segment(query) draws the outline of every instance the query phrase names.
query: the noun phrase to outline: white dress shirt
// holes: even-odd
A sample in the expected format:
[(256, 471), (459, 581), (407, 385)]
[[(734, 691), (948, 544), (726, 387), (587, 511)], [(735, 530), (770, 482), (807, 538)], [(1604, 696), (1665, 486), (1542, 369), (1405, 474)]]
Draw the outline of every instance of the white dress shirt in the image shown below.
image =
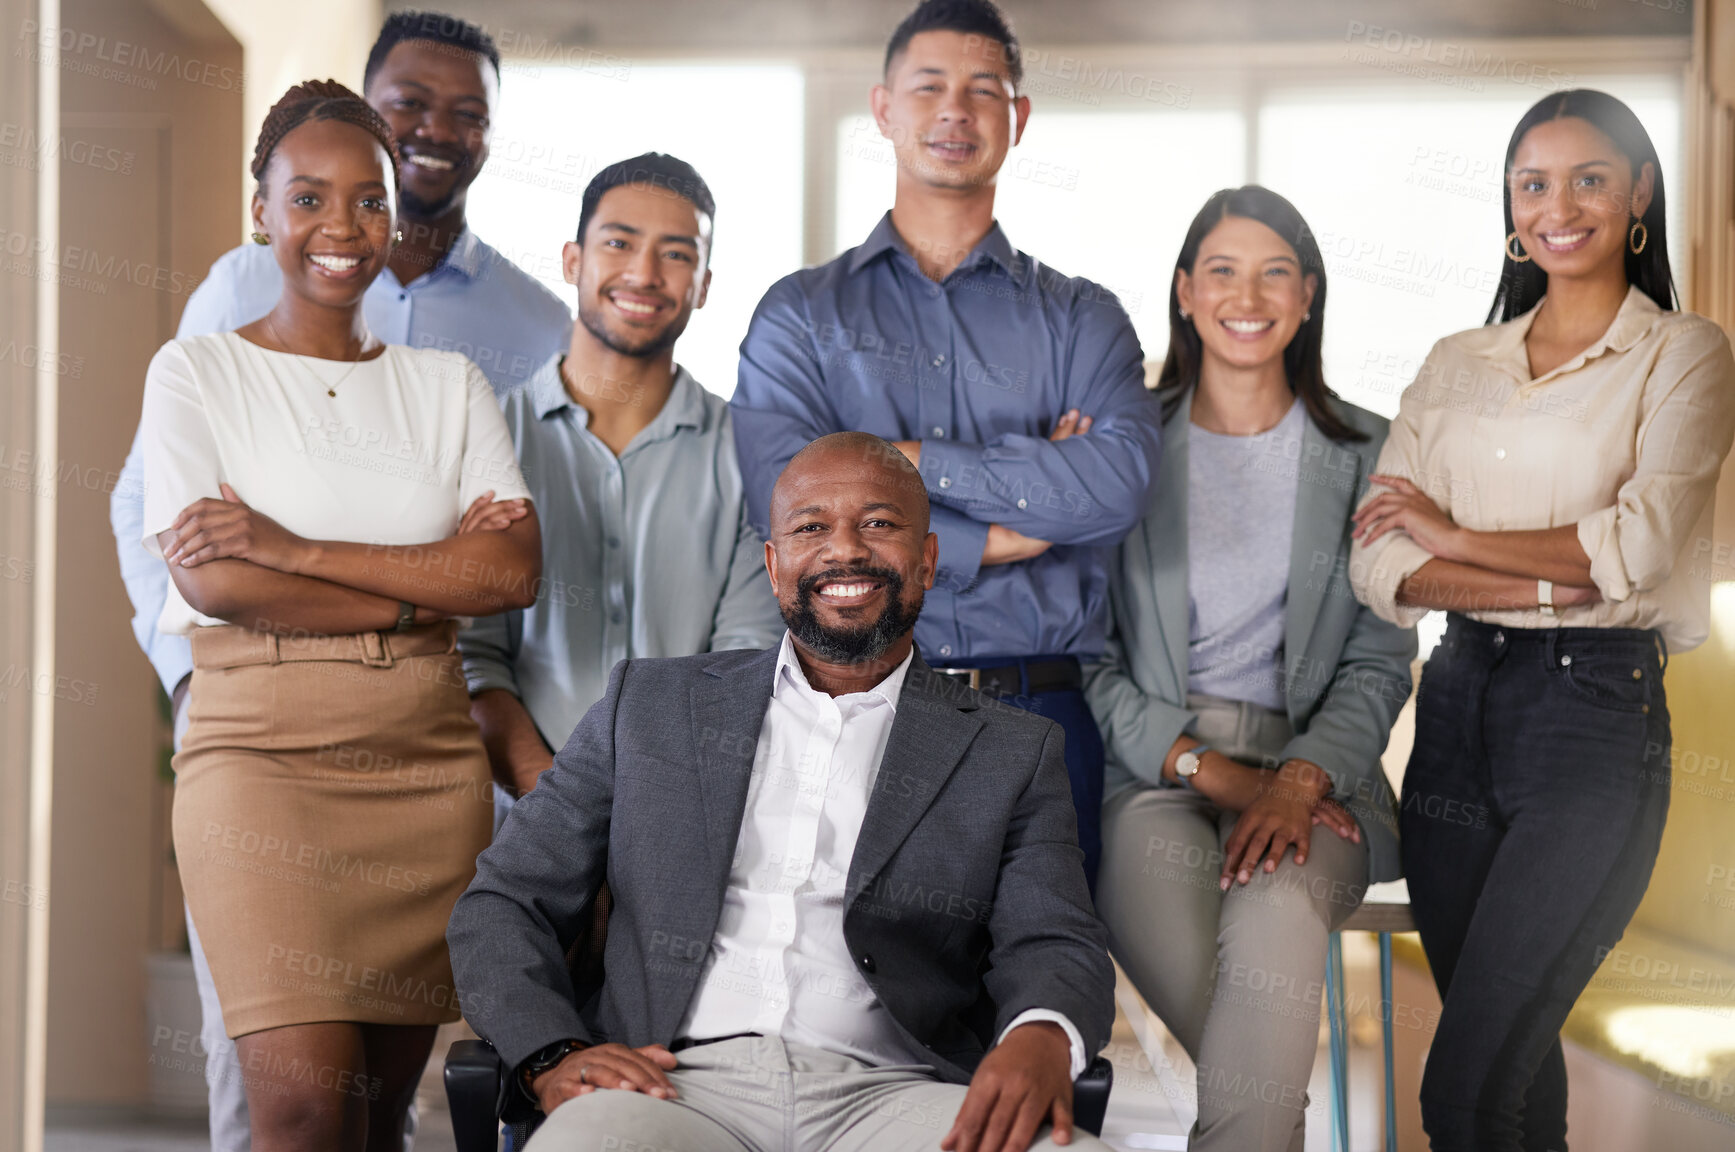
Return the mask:
[[(1535, 530), (1574, 525), (1602, 600), (1545, 617), (1536, 609), (1479, 610), (1468, 615), (1486, 623), (1517, 627), (1658, 628), (1674, 653), (1694, 647), (1708, 636), (1714, 494), (1722, 461), (1735, 435), (1735, 363), (1728, 340), (1714, 322), (1691, 313), (1664, 310), (1633, 286), (1605, 334), (1589, 347), (1541, 376), (1531, 376), (1526, 337), (1541, 305), (1511, 321), (1458, 333), (1439, 341), (1404, 396), (1379, 459), (1377, 471), (1409, 478), (1463, 527), (1479, 531)], [(1427, 610), (1396, 603), (1398, 589), (1433, 556), (1399, 530), (1368, 545), (1359, 540), (1352, 546), (1349, 575), (1357, 596), (1382, 618), (1409, 627)]]
[[(759, 736), (740, 833), (717, 928), (703, 974), (677, 1036), (701, 1041), (753, 1031), (839, 1053), (875, 1066), (928, 1064), (932, 1056), (908, 1043), (857, 967), (843, 934), (846, 879), (912, 656), (908, 656), (872, 690), (833, 697), (810, 686), (786, 631), (774, 677), (773, 691)], [(1087, 1066), (1081, 1035), (1061, 1013), (1038, 1009), (1019, 1014), (1005, 1031), (1036, 1020), (1057, 1022), (1069, 1037), (1073, 1078)]]

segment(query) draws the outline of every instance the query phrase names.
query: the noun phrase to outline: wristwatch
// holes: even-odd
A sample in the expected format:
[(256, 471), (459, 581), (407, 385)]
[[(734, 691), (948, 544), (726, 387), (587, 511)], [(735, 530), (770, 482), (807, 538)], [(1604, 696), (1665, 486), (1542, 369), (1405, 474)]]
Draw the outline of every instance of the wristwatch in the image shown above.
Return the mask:
[(567, 1038), (553, 1043), (536, 1051), (520, 1065), (520, 1084), (528, 1096), (536, 1103), (536, 1098), (532, 1085), (536, 1078), (556, 1067), (570, 1054), (588, 1047), (585, 1043), (574, 1038)]
[(1192, 778), (1200, 769), (1203, 755), (1210, 750), (1208, 745), (1201, 743), (1181, 753), (1176, 759), (1175, 772), (1181, 783), (1188, 787), (1192, 787)]
[(413, 602), (401, 600), (399, 604), (399, 613), (395, 631), (403, 632), (414, 626), (417, 607)]

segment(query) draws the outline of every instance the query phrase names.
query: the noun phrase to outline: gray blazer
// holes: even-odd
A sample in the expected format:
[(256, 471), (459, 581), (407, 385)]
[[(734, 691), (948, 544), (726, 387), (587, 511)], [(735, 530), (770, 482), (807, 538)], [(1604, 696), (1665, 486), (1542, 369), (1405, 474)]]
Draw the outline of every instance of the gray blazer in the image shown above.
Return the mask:
[[(1379, 762), (1393, 723), (1411, 690), (1410, 667), (1418, 649), (1414, 632), (1381, 621), (1355, 598), (1348, 577), (1351, 513), (1365, 489), (1387, 434), (1388, 420), (1347, 403), (1332, 401), (1336, 414), (1370, 439), (1340, 445), (1306, 420), (1289, 571), (1284, 650), (1288, 716), (1296, 733), (1282, 754), (1320, 764), (1335, 784), (1333, 795), (1357, 817), (1369, 847), (1370, 883), (1401, 876), (1395, 798)], [(1130, 785), (1165, 786), (1160, 769), (1172, 744), (1196, 719), (1185, 707), (1188, 683), (1189, 599), (1187, 512), (1189, 395), (1165, 424), (1163, 460), (1143, 518), (1121, 545), (1111, 575), (1109, 638), (1101, 661), (1086, 669), (1086, 695), (1105, 739), (1109, 794)]]
[[(564, 1037), (638, 1045), (674, 1042), (709, 955), (742, 822), (759, 733), (769, 702), (778, 648), (620, 662), (612, 671), (606, 694), (585, 717), (534, 790), (516, 805), (455, 908), (447, 934), (460, 1004), (467, 1019), (513, 1065)], [(964, 1084), (1001, 1030), (1027, 1008), (1061, 1012), (1077, 1027), (1091, 1055), (1107, 1044), (1114, 1014), (1112, 964), (1086, 886), (1058, 725), (999, 703), (929, 669), (917, 654), (907, 674), (847, 879), (844, 934), (858, 968), (914, 1050), (926, 1049), (941, 1079)], [(587, 920), (605, 871), (612, 895), (600, 992), (576, 1005), (565, 953)]]

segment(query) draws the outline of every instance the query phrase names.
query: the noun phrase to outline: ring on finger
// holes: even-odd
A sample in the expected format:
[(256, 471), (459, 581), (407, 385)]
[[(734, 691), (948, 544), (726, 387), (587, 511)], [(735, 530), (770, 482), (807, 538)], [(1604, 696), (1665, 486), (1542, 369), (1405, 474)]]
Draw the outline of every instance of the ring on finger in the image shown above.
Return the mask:
[(578, 1071), (578, 1078), (581, 1084), (586, 1083), (586, 1076), (588, 1065), (584, 1064), (580, 1064)]

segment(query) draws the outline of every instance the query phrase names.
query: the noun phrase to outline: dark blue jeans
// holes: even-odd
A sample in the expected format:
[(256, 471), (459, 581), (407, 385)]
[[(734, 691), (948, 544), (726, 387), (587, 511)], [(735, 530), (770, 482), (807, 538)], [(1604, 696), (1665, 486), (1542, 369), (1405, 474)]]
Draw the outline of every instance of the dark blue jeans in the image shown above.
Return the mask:
[(1103, 801), (1105, 753), (1100, 731), (1080, 689), (1058, 689), (1032, 693), (1024, 669), (1029, 664), (1068, 659), (1062, 656), (1037, 656), (1029, 657), (989, 657), (947, 667), (991, 667), (1017, 664), (1021, 668), (1017, 694), (998, 695), (1000, 701), (1059, 723), (1064, 733), (1064, 757), (1077, 817), (1078, 839), (1083, 854), (1086, 877), (1093, 899), (1101, 853), (1101, 813)]
[(1080, 689), (1064, 689), (1006, 697), (1005, 702), (1054, 721), (1062, 728), (1065, 736), (1064, 756), (1078, 820), (1078, 838), (1084, 857), (1085, 873), (1093, 898), (1101, 855), (1101, 814), (1103, 802), (1105, 752), (1100, 731)]
[(1495, 627), (1452, 615), (1445, 638), (1428, 661), (1419, 687), (1415, 748), (1405, 775), (1400, 820), (1403, 859), (1414, 915), (1444, 1006), (1421, 1086), (1422, 1118), (1434, 1152), (1560, 1152), (1566, 1148), (1566, 1075), (1558, 1033), (1575, 1001), (1624, 929), (1645, 891), (1657, 855), (1669, 800), (1671, 735), (1662, 679), (1666, 656), (1659, 636), (1648, 630), (1569, 628), (1532, 630)]

